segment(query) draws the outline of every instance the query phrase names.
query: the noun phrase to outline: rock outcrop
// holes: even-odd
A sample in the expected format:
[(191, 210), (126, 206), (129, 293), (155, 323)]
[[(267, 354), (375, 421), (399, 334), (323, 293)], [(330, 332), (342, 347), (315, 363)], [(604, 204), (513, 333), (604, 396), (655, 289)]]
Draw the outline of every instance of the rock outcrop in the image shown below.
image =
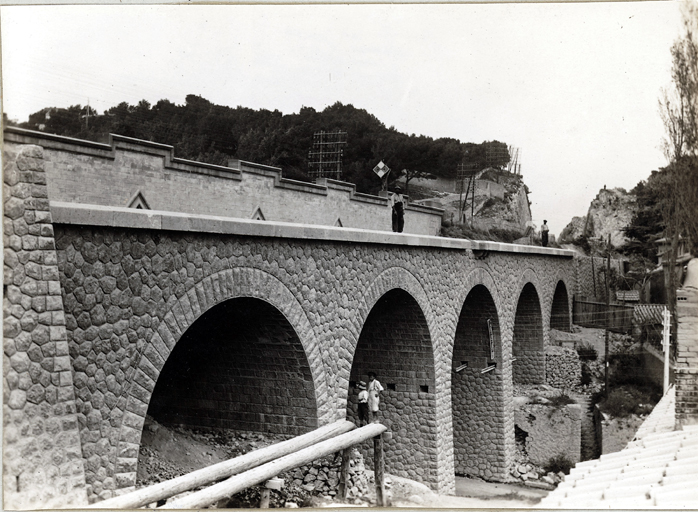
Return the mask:
[[(466, 200), (466, 209), (464, 213), (466, 221), (476, 229), (484, 231), (498, 229), (518, 232), (522, 235), (528, 234), (528, 227), (531, 223), (531, 214), (527, 188), (523, 181), (522, 176), (506, 171), (490, 168), (481, 172), (475, 181), (475, 198), (472, 207), (470, 196)], [(449, 222), (457, 222), (459, 213), (459, 204), (464, 197), (456, 193), (443, 192), (437, 197), (412, 202), (444, 209), (444, 219)], [(474, 219), (470, 221), (472, 211)]]
[(617, 248), (625, 244), (628, 240), (623, 230), (628, 226), (637, 210), (637, 204), (635, 195), (621, 188), (608, 189), (604, 187), (592, 201), (586, 216), (582, 217), (574, 217), (570, 223), (564, 228), (560, 236), (560, 243), (571, 243), (583, 235), (589, 238), (601, 238), (606, 240), (610, 233), (612, 245)]

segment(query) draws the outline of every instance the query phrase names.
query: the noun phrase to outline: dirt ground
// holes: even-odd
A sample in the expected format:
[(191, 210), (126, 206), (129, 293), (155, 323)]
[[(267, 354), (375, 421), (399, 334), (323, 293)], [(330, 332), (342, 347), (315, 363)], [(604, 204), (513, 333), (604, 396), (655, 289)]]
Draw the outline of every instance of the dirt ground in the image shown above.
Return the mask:
[[(283, 440), (285, 436), (246, 432), (202, 430), (164, 426), (148, 418), (144, 429), (139, 457), (137, 487), (142, 487), (163, 481)], [(476, 479), (456, 477), (456, 496), (437, 495), (422, 483), (387, 474), (386, 487), (391, 506), (413, 508), (523, 508), (532, 506), (546, 495), (546, 491), (511, 484), (491, 483)], [(376, 505), (375, 490), (372, 471), (366, 471), (369, 478), (369, 492), (363, 499), (342, 504), (330, 498), (306, 497), (303, 504), (314, 508), (347, 507), (372, 507)], [(244, 496), (238, 497), (237, 506), (248, 508), (257, 506), (258, 494), (248, 493)], [(298, 502), (298, 496), (294, 496), (292, 502)]]

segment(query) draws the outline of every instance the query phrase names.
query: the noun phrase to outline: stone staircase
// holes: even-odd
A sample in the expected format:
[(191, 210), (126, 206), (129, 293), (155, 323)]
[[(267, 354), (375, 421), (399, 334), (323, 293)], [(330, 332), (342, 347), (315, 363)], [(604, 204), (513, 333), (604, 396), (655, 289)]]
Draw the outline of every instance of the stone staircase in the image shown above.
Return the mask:
[(582, 408), (581, 429), (581, 460), (584, 461), (597, 458), (600, 454), (600, 448), (597, 443), (594, 424), (593, 413), (590, 407), (591, 399), (588, 395), (583, 394), (571, 393), (571, 397), (575, 399)]

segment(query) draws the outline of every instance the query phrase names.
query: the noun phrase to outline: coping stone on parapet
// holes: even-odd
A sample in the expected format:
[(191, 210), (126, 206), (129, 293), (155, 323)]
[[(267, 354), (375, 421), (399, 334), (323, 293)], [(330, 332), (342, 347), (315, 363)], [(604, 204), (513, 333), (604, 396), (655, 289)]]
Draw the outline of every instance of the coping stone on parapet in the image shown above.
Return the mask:
[(536, 255), (571, 258), (576, 254), (569, 250), (520, 245), (486, 241), (478, 241), (425, 235), (329, 226), (254, 220), (151, 210), (144, 210), (128, 208), (52, 201), (50, 205), (54, 223), (61, 224), (104, 226), (127, 228), (226, 234), (244, 236), (273, 237), (341, 242), (426, 247), (457, 250), (469, 250), (485, 252), (513, 253), (523, 255)]

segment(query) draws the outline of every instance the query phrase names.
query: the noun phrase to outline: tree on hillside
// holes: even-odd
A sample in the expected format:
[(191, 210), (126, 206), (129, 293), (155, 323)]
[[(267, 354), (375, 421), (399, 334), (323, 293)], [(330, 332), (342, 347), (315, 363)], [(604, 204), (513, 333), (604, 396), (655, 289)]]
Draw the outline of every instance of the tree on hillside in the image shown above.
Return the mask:
[(414, 178), (432, 176), (455, 178), (458, 165), (464, 161), (483, 168), (487, 165), (504, 165), (506, 145), (500, 142), (464, 143), (452, 138), (434, 139), (428, 136), (408, 135), (384, 124), (366, 110), (338, 102), (320, 111), (304, 106), (299, 112), (285, 115), (277, 110), (255, 110), (239, 106), (234, 108), (215, 104), (200, 96), (191, 94), (186, 96), (184, 104), (179, 105), (164, 99), (152, 104), (144, 99), (134, 105), (124, 102), (110, 108), (101, 115), (91, 110), (89, 125), (85, 121), (86, 107), (75, 105), (67, 109), (51, 107), (32, 114), (28, 122), (20, 125), (25, 128), (106, 143), (110, 133), (171, 145), (177, 157), (226, 166), (231, 157), (281, 167), (284, 177), (308, 181), (308, 155), (315, 132), (340, 130), (348, 133), (348, 143), (344, 152), (342, 179), (356, 185), (358, 192), (377, 193), (382, 183), (371, 170), (382, 159), (394, 170), (389, 179), (397, 180), (401, 170), (406, 169), (407, 188)]
[(663, 91), (660, 101), (660, 112), (666, 131), (666, 136), (663, 142), (664, 150), (669, 164), (665, 170), (669, 184), (669, 191), (662, 204), (662, 215), (665, 222), (665, 236), (671, 243), (666, 255), (667, 262), (664, 268), (668, 304), (676, 325), (675, 308), (677, 281), (674, 269), (676, 264), (679, 238), (681, 234), (687, 237), (694, 253), (698, 248), (698, 4), (688, 1), (684, 6), (684, 34), (672, 45), (672, 82), (670, 87)]

